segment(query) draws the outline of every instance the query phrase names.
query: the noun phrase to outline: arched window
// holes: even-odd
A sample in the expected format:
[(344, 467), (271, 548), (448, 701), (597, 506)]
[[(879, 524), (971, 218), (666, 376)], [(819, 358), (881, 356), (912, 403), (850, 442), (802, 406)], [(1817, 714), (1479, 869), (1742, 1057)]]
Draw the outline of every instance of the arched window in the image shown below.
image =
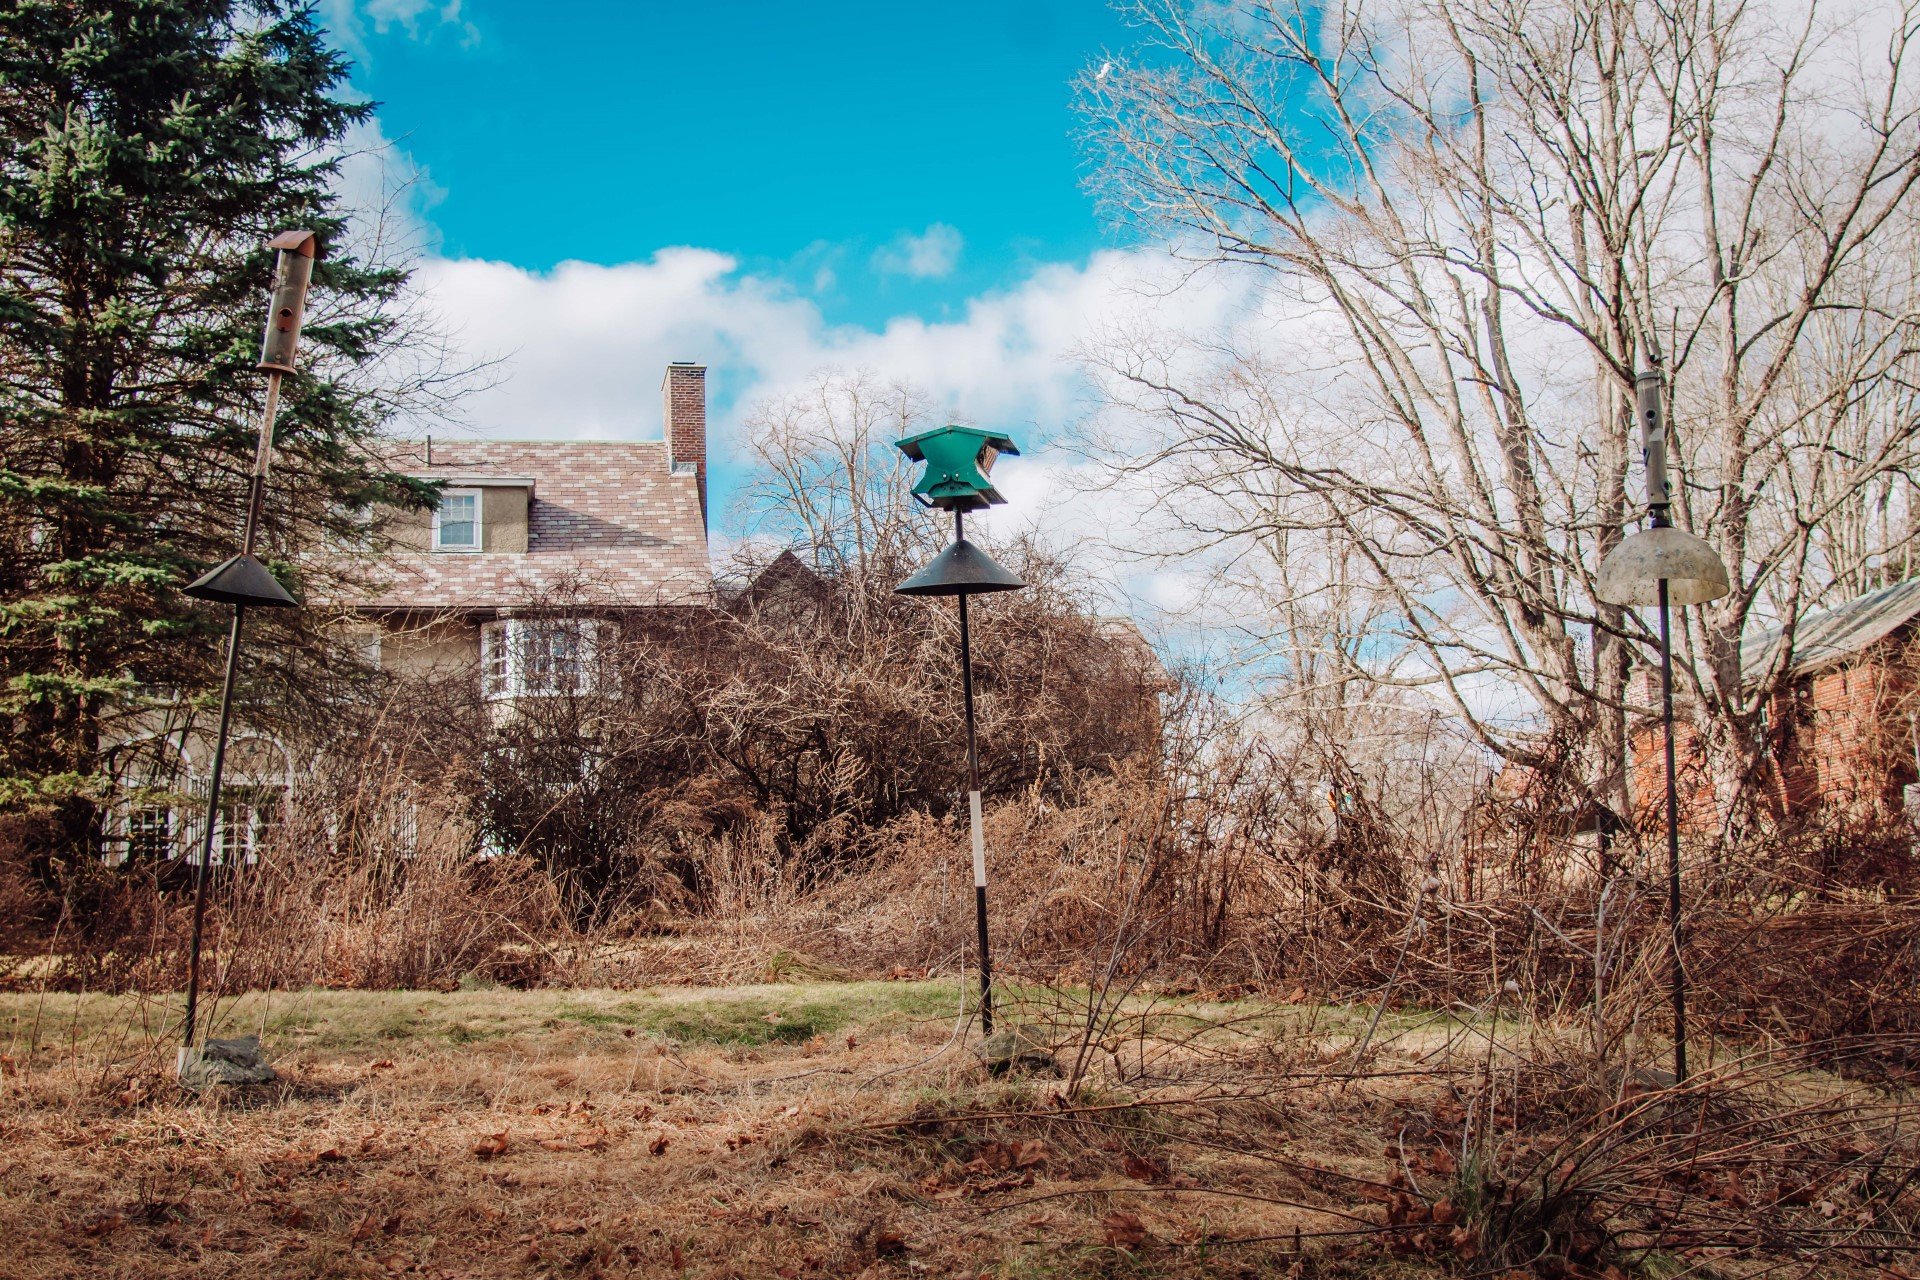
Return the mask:
[(267, 736), (253, 735), (230, 742), (224, 774), (212, 859), (214, 865), (238, 865), (256, 863), (270, 834), (281, 823), (292, 778), (290, 759), (285, 749)]

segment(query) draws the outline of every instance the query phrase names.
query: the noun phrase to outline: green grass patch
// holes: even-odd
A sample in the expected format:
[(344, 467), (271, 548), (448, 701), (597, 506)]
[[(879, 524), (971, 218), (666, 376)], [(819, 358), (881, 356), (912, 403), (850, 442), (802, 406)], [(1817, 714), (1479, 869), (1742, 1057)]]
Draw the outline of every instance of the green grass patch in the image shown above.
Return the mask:
[[(804, 1042), (816, 1035), (837, 1035), (855, 1026), (871, 1034), (957, 1014), (963, 990), (957, 981), (920, 982), (797, 982), (728, 988), (665, 988), (638, 992), (594, 990), (346, 991), (256, 992), (202, 1003), (211, 1036), (261, 1034), (271, 1053), (383, 1057), (402, 1051), (559, 1036), (620, 1037), (629, 1029), (682, 1042), (746, 1047)], [(179, 1033), (183, 1001), (180, 996), (140, 996), (0, 994), (0, 1053), (46, 1061), (63, 1056), (117, 1056), (151, 1049)]]

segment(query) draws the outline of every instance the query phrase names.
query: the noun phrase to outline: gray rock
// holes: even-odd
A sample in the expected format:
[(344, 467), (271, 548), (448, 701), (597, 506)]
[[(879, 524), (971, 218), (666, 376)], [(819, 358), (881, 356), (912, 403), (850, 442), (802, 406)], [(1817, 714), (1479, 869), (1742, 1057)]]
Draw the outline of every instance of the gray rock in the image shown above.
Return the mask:
[(275, 1081), (278, 1075), (266, 1062), (258, 1036), (249, 1035), (235, 1038), (207, 1040), (199, 1050), (187, 1050), (182, 1056), (179, 1073), (180, 1083), (190, 1088), (201, 1088), (213, 1085), (263, 1084)]
[(1003, 1029), (974, 1046), (972, 1052), (995, 1076), (1017, 1071), (1059, 1075), (1060, 1069), (1047, 1041), (1037, 1032), (1028, 1027), (1016, 1026)]

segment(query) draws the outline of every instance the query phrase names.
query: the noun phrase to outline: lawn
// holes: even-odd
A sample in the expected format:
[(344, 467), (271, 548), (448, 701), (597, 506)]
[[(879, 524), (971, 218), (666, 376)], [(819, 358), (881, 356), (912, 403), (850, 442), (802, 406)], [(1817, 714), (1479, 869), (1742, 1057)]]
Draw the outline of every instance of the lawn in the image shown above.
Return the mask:
[[(215, 1006), (221, 1034), (262, 1033), (283, 1081), (257, 1089), (183, 1098), (168, 1082), (170, 1004), (99, 996), (0, 996), (0, 1232), (9, 1242), (7, 1277), (338, 1276), (1267, 1275), (1294, 1262), (1292, 1231), (1352, 1227), (1342, 1216), (1289, 1205), (1303, 1196), (1298, 1174), (1216, 1143), (1175, 1138), (1140, 1090), (1067, 1093), (1060, 1078), (991, 1076), (963, 1046), (963, 987), (951, 982), (840, 982), (698, 990), (253, 993)], [(1304, 1125), (1295, 1155), (1379, 1174), (1376, 1140)]]
[[(1485, 1159), (1562, 1178), (1595, 1131), (1616, 1126), (1606, 1178), (1640, 1198), (1669, 1195), (1661, 1125), (1692, 1123), (1679, 1108), (1642, 1107), (1621, 1124), (1578, 1114), (1560, 1032), (1453, 1014), (1392, 1012), (1357, 1058), (1368, 1010), (1137, 997), (1085, 1035), (1084, 992), (1008, 989), (1001, 1019), (1031, 1028), (1086, 1076), (994, 1075), (977, 1061), (961, 983), (818, 981), (718, 989), (253, 993), (212, 1006), (220, 1034), (261, 1033), (282, 1079), (274, 1085), (185, 1096), (170, 1082), (176, 1002), (97, 996), (0, 995), (0, 1275), (12, 1280), (88, 1277), (356, 1277), (1249, 1276), (1319, 1277), (1480, 1275), (1575, 1280), (1756, 1274), (1732, 1251), (1694, 1247), (1683, 1262), (1645, 1224), (1612, 1217), (1604, 1262), (1582, 1194), (1536, 1197), (1527, 1178), (1487, 1175)], [(1792, 1075), (1794, 1114), (1814, 1115), (1835, 1159), (1886, 1163), (1886, 1113), (1865, 1109), (1842, 1082)], [(1693, 1159), (1677, 1195), (1715, 1215), (1721, 1167), (1757, 1186), (1760, 1147), (1740, 1140), (1727, 1167)], [(1883, 1183), (1870, 1200), (1825, 1183), (1819, 1194), (1881, 1215), (1849, 1237), (1883, 1239), (1910, 1196)], [(1487, 1264), (1496, 1229), (1549, 1256), (1523, 1267)], [(1905, 1275), (1838, 1255), (1796, 1275)], [(1849, 1211), (1806, 1196), (1768, 1217)], [(1728, 1091), (1714, 1107), (1749, 1104)]]

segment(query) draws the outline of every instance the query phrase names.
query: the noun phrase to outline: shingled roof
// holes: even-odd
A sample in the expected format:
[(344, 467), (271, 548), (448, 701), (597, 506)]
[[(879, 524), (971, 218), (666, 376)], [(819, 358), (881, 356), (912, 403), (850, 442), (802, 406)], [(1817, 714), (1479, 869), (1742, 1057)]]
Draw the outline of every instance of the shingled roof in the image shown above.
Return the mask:
[(691, 467), (670, 467), (666, 442), (616, 442), (432, 441), (410, 441), (395, 441), (383, 451), (390, 466), (407, 474), (457, 485), (494, 478), (531, 480), (527, 551), (454, 554), (401, 551), (382, 557), (379, 587), (360, 607), (379, 610), (514, 608), (557, 600), (608, 607), (702, 604), (711, 598), (712, 580), (699, 482)]
[[(1920, 614), (1920, 578), (1911, 579), (1857, 597), (1833, 608), (1804, 615), (1796, 629), (1790, 674), (1799, 674), (1838, 662), (1887, 637)], [(1760, 674), (1773, 660), (1783, 640), (1783, 630), (1775, 628), (1747, 637), (1741, 644), (1742, 668), (1750, 677)]]

